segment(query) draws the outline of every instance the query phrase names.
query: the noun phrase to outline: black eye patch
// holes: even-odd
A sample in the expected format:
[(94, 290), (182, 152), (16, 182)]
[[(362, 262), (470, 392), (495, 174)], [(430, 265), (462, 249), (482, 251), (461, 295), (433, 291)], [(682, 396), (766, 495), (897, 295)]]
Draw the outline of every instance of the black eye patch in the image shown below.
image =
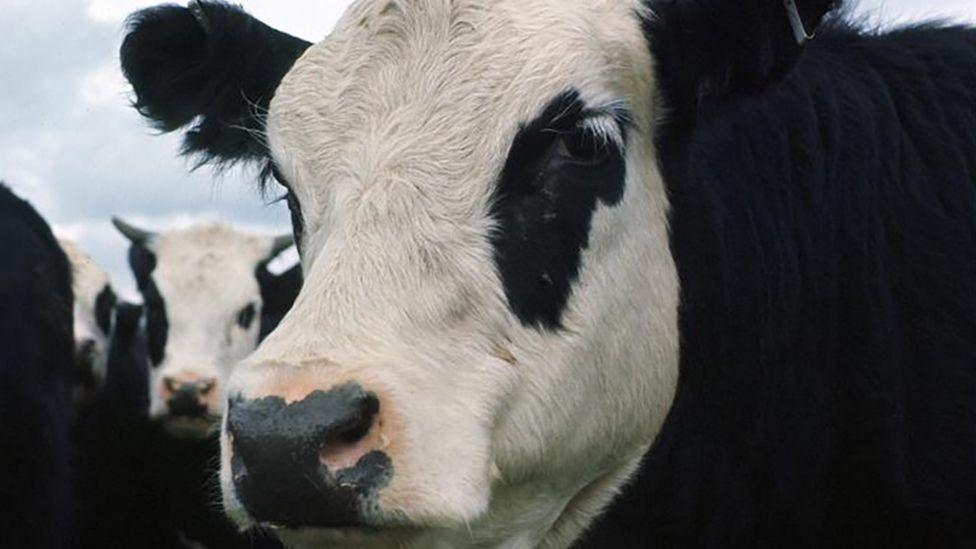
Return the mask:
[[(580, 270), (581, 253), (588, 245), (593, 214), (599, 204), (614, 206), (623, 198), (625, 177), (624, 146), (611, 142), (595, 134), (584, 122), (594, 116), (576, 90), (570, 90), (554, 98), (537, 118), (522, 125), (512, 144), (495, 193), (491, 214), (496, 221), (497, 229), (491, 236), (495, 259), (510, 308), (523, 324), (550, 329), (560, 328), (562, 314)], [(622, 110), (612, 116), (625, 144), (629, 118)]]
[(112, 321), (117, 301), (116, 296), (110, 285), (105, 285), (96, 297), (95, 304), (95, 313), (96, 321), (99, 327), (106, 336), (111, 335)]
[(165, 348), (168, 337), (168, 321), (165, 302), (151, 276), (157, 262), (155, 254), (145, 247), (140, 245), (134, 245), (130, 248), (129, 257), (129, 262), (137, 283), (138, 288), (143, 297), (145, 310), (148, 351), (152, 365), (157, 366), (161, 364), (165, 356)]

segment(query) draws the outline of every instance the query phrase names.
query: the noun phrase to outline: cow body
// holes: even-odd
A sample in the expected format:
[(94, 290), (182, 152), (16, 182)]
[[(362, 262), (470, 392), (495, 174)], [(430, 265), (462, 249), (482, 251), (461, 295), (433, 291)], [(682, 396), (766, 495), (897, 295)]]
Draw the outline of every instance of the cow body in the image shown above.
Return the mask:
[(976, 411), (976, 31), (923, 25), (874, 36), (839, 22), (822, 29), (785, 80), (757, 94), (733, 102), (693, 126), (665, 124), (658, 146), (672, 206), (672, 246), (681, 277), (682, 377), (669, 419), (648, 458), (641, 483), (644, 537), (665, 546), (966, 547), (976, 541), (976, 427), (971, 420)]
[(0, 387), (0, 463), (5, 473), (0, 483), (0, 539), (6, 548), (60, 548), (67, 542), (72, 509), (68, 462), (70, 457), (69, 430), (71, 421), (72, 339), (72, 313), (73, 301), (70, 266), (49, 227), (31, 206), (0, 185), (0, 254), (5, 259), (0, 271)]
[[(167, 130), (190, 124), (185, 150), (215, 162), (262, 159), (287, 193), (307, 281), (294, 307), (257, 351), (234, 369), (229, 384), (221, 469), (225, 507), (240, 524), (275, 524), (285, 541), (301, 546), (507, 547), (890, 546), (971, 544), (976, 486), (976, 196), (976, 31), (929, 26), (873, 35), (831, 20), (809, 45), (802, 41), (836, 2), (685, 0), (598, 2), (425, 1), (356, 3), (328, 39), (313, 46), (273, 30), (220, 3), (158, 8), (137, 14), (121, 54), (141, 112)], [(256, 70), (207, 76), (205, 66), (246, 65), (242, 43), (264, 43), (261, 74), (281, 82), (254, 82)], [(196, 49), (166, 49), (166, 32), (192, 38)], [(256, 105), (269, 110), (266, 119), (246, 118)], [(187, 100), (171, 104), (165, 90)], [(256, 126), (267, 139), (249, 140)]]

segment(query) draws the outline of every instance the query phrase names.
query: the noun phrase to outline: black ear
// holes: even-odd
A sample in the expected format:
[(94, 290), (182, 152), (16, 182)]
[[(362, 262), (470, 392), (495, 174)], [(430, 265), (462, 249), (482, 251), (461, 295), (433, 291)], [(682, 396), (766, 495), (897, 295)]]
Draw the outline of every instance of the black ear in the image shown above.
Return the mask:
[(658, 65), (658, 75), (673, 122), (690, 123), (731, 98), (756, 92), (783, 77), (795, 64), (806, 40), (813, 35), (827, 13), (840, 5), (842, 0), (647, 0), (651, 12), (644, 20), (645, 31)]
[(212, 161), (219, 165), (261, 157), (265, 152), (263, 140), (256, 136), (263, 131), (263, 118), (278, 85), (299, 56), (309, 47), (310, 43), (274, 29), (247, 14), (240, 8), (223, 2), (198, 0), (191, 2), (187, 8), (171, 5), (162, 5), (138, 11), (129, 17), (127, 33), (120, 51), (122, 70), (136, 92), (135, 107), (159, 129), (167, 132), (188, 126), (183, 145), (184, 154), (201, 154), (201, 164)]
[(274, 274), (268, 270), (266, 261), (258, 266), (255, 272), (258, 281), (263, 304), (259, 334), (259, 341), (261, 341), (276, 328), (285, 315), (291, 308), (301, 289), (303, 282), (303, 276), (300, 264), (279, 275)]

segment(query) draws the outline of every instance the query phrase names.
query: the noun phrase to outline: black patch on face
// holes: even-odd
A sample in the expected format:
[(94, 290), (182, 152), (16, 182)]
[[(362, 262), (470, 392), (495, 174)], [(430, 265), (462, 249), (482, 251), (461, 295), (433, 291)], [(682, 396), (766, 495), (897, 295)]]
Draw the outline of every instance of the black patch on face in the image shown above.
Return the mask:
[(111, 331), (113, 314), (117, 301), (116, 295), (110, 286), (106, 284), (96, 297), (95, 304), (95, 313), (96, 321), (99, 327), (106, 336), (110, 335)]
[(245, 330), (249, 329), (256, 316), (256, 308), (254, 303), (250, 303), (242, 309), (238, 314), (237, 319), (237, 323), (241, 328)]
[(384, 452), (374, 450), (361, 457), (354, 467), (332, 472), (320, 461), (319, 451), (323, 445), (338, 441), (352, 443), (366, 435), (379, 409), (378, 398), (354, 383), (325, 392), (317, 390), (300, 402), (289, 404), (277, 396), (247, 401), (240, 397), (229, 400), (227, 430), (233, 441), (232, 473), (237, 495), (251, 516), (259, 522), (294, 528), (308, 527), (331, 528), (362, 526), (360, 512), (364, 501), (389, 484), (393, 472), (392, 463)]
[(155, 255), (145, 247), (140, 245), (134, 245), (130, 248), (129, 261), (139, 289), (144, 299), (149, 357), (154, 366), (160, 365), (165, 356), (165, 347), (168, 335), (168, 323), (165, 302), (151, 276), (156, 266), (157, 261)]
[[(495, 194), (492, 212), (499, 228), (491, 237), (497, 265), (511, 309), (524, 324), (553, 329), (560, 327), (562, 313), (571, 293), (572, 284), (578, 278), (582, 250), (588, 246), (591, 222), (598, 203), (615, 206), (623, 197), (625, 174), (624, 150), (596, 139), (580, 122), (595, 114), (588, 110), (577, 91), (572, 90), (556, 96), (536, 119), (522, 126), (513, 142)], [(623, 133), (628, 125), (624, 116), (617, 120)]]

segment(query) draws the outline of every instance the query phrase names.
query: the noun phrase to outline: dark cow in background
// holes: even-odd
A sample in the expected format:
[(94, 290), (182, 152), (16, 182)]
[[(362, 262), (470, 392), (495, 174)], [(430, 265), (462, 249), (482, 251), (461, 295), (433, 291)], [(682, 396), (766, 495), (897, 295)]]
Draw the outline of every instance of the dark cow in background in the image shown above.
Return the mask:
[(0, 545), (6, 548), (63, 548), (68, 538), (72, 509), (69, 471), (73, 340), (72, 329), (73, 300), (70, 265), (47, 224), (28, 203), (20, 199), (0, 182), (0, 321), (0, 472)]
[(216, 164), (260, 160), (287, 192), (305, 272), (305, 286), (281, 324), (230, 376), (221, 468), (225, 507), (240, 525), (273, 524), (284, 539), (304, 547), (973, 547), (976, 530), (976, 30), (940, 23), (874, 33), (827, 14), (838, 3), (828, 0), (365, 0), (354, 4), (329, 38), (314, 46), (270, 28), (225, 3), (154, 7), (135, 14), (120, 54), (140, 112), (166, 131), (188, 126), (184, 150)]

